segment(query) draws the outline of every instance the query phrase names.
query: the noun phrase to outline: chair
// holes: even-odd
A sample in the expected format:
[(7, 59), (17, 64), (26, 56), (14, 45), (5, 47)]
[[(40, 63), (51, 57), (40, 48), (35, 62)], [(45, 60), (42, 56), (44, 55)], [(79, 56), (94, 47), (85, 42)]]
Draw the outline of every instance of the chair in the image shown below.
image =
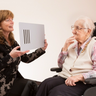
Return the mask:
[[(96, 78), (89, 78), (91, 79), (86, 79), (85, 81), (86, 83), (90, 83), (91, 81), (91, 84), (94, 84), (94, 87), (89, 88), (84, 92), (83, 96), (96, 96)], [(49, 70), (52, 71), (55, 72), (53, 71), (57, 72), (61, 72), (62, 70), (63, 69), (58, 67), (54, 67)], [(96, 36), (96, 27), (94, 31), (92, 37)], [(93, 24), (96, 26), (96, 22)]]

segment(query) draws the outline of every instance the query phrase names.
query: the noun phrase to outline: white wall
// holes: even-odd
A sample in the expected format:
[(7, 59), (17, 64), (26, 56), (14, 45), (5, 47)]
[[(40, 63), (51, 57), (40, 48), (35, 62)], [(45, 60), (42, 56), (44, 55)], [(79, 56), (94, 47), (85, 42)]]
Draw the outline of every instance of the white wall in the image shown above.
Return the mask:
[[(21, 22), (31, 23), (44, 24), (45, 26), (45, 34), (46, 34), (45, 38), (46, 38), (48, 43), (48, 47), (45, 54), (36, 60), (29, 64), (21, 63), (19, 67), (19, 69), (23, 76), (27, 78), (35, 80), (39, 80), (41, 81), (48, 77), (52, 76), (56, 74), (55, 72), (51, 72), (50, 69), (52, 67), (57, 66), (57, 61), (58, 55), (61, 49), (64, 44), (65, 40), (72, 35), (71, 30), (71, 26), (73, 22), (78, 16), (83, 15), (87, 16), (93, 19), (93, 21), (96, 21), (96, 10), (95, 12), (96, 6), (96, 0), (0, 0), (0, 9), (6, 9), (11, 10), (14, 14), (15, 15), (14, 20), (15, 24), (14, 25), (14, 32), (15, 38), (18, 42), (19, 44), (19, 32), (18, 23)], [(32, 49), (31, 52), (33, 51)]]

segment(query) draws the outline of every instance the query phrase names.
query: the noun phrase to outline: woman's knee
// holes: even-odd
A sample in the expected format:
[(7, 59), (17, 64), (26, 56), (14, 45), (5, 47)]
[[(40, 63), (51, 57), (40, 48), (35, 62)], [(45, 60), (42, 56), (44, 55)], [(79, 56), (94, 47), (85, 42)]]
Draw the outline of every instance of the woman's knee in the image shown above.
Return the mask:
[(30, 94), (34, 94), (32, 93), (36, 94), (37, 90), (37, 85), (34, 81), (30, 80), (29, 79), (28, 84), (30, 91), (31, 89)]
[(53, 82), (54, 84), (53, 79), (52, 81), (49, 77), (48, 79), (46, 79), (40, 84), (39, 89), (49, 90), (53, 88)]
[(45, 85), (46, 86), (50, 85), (52, 81), (51, 78), (48, 78), (44, 80), (41, 84)]
[[(25, 96), (28, 95), (29, 93), (29, 96), (35, 96), (37, 91), (37, 86), (35, 82), (31, 80), (28, 80), (27, 83), (28, 84), (26, 84), (21, 96)], [(25, 94), (26, 94), (27, 95), (25, 95)]]
[[(60, 92), (60, 88), (58, 89), (58, 87), (56, 87), (50, 90), (49, 95), (48, 96), (66, 96), (64, 94), (62, 95), (62, 93)], [(67, 96), (67, 95), (66, 95)]]
[(28, 82), (27, 83), (29, 88), (37, 88), (37, 84), (33, 81), (32, 80), (28, 80)]

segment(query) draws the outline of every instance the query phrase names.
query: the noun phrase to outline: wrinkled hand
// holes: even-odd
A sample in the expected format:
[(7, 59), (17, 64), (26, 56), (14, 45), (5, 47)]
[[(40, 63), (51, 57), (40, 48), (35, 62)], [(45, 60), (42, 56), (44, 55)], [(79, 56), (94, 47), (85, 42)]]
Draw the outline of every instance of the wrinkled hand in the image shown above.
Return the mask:
[(68, 47), (73, 43), (74, 43), (74, 39), (75, 40), (74, 36), (71, 36), (71, 37), (67, 39), (65, 43), (63, 49), (62, 47), (62, 51), (67, 51)]
[(18, 46), (14, 48), (13, 49), (9, 54), (12, 58), (20, 57), (21, 56), (28, 52), (29, 52), (29, 50), (21, 52), (22, 51), (16, 50), (20, 48), (20, 46)]
[(84, 81), (84, 78), (82, 74), (79, 75), (73, 76), (72, 76), (68, 78), (65, 80), (65, 84), (68, 86), (75, 86), (76, 84), (76, 82), (80, 81)]
[(44, 47), (42, 47), (42, 50), (46, 50), (46, 49), (48, 45), (46, 38), (44, 41)]

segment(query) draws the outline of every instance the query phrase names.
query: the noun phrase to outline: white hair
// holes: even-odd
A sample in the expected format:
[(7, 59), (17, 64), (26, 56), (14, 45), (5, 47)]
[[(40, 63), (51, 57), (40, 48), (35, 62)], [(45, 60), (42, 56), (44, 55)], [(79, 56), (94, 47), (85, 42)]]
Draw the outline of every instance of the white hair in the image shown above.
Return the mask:
[[(92, 35), (95, 28), (94, 22), (88, 17), (84, 16), (79, 16), (81, 17), (77, 18), (75, 22), (78, 20), (83, 20), (85, 22), (81, 24), (83, 25), (84, 29), (85, 28), (91, 29), (91, 34), (89, 35)], [(88, 31), (86, 29), (84, 30)]]

